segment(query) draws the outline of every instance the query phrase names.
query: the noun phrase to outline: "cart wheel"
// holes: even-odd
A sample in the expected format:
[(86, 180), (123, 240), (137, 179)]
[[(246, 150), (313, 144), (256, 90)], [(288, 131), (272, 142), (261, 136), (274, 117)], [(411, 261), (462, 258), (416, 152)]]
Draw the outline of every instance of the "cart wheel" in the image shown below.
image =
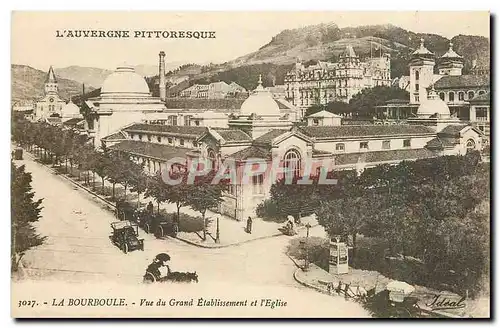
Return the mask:
[(126, 242), (123, 247), (123, 251), (126, 255), (128, 253), (129, 249), (128, 245)]
[(150, 230), (149, 224), (145, 224), (144, 229), (147, 234), (148, 232), (149, 234)]
[(153, 283), (155, 282), (155, 278), (151, 273), (147, 272), (144, 276), (143, 278), (143, 282), (146, 283)]

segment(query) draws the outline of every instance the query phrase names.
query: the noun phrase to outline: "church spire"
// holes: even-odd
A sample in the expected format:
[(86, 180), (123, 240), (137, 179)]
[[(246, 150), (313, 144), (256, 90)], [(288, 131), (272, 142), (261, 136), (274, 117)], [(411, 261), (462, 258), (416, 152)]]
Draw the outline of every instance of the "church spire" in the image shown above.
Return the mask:
[(52, 66), (50, 66), (45, 83), (57, 83), (57, 80)]

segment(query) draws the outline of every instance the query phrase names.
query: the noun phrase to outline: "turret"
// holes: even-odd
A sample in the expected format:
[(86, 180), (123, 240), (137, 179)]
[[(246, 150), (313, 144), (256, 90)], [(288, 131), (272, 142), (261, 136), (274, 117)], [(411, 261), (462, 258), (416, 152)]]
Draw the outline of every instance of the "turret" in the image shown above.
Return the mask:
[(453, 49), (453, 43), (450, 42), (449, 46), (449, 50), (440, 58), (438, 66), (440, 76), (441, 75), (462, 75), (462, 70), (464, 65), (464, 61), (462, 56), (458, 55)]
[(417, 104), (427, 99), (427, 89), (433, 82), (433, 72), (435, 63), (434, 54), (425, 47), (424, 43), (424, 39), (421, 39), (420, 47), (412, 53), (409, 64), (410, 72), (410, 103)]

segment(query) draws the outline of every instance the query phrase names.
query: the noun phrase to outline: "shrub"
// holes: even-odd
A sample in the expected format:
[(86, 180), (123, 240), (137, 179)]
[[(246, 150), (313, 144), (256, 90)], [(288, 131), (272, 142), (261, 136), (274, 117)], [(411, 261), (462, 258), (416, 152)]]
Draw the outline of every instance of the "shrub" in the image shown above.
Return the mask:
[[(318, 237), (309, 237), (307, 243), (308, 254), (309, 262), (315, 264), (321, 268), (327, 271), (329, 270), (329, 242), (327, 239)], [(305, 253), (303, 248), (301, 245), (301, 241), (305, 241), (307, 238), (303, 237), (291, 239), (286, 251), (287, 255), (291, 256), (299, 260), (305, 260)]]
[(263, 203), (258, 204), (256, 211), (257, 216), (265, 221), (279, 222), (280, 223), (286, 221), (286, 216), (281, 213), (275, 201), (271, 199), (267, 199), (262, 202)]

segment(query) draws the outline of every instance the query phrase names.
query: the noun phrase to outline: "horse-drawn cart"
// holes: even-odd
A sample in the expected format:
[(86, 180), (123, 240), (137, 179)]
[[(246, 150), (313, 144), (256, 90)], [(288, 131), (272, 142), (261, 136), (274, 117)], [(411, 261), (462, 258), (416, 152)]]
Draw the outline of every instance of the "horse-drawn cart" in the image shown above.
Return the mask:
[(134, 224), (128, 221), (111, 222), (112, 234), (110, 237), (112, 243), (119, 247), (124, 253), (127, 253), (134, 250), (140, 250), (144, 251), (144, 239), (139, 239), (138, 226), (137, 224)]

